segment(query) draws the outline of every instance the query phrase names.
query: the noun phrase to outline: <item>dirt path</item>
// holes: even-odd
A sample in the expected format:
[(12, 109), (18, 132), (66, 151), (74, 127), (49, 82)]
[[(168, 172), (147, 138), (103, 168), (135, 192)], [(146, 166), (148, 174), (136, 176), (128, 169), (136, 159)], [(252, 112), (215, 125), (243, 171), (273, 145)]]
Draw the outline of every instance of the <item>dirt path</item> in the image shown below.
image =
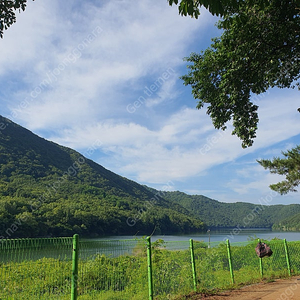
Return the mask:
[(249, 286), (244, 287), (238, 290), (223, 292), (217, 295), (211, 296), (205, 296), (195, 295), (187, 299), (190, 300), (198, 300), (202, 299), (209, 300), (268, 300), (300, 300), (300, 277), (298, 276), (290, 279), (279, 279), (269, 283), (262, 283), (256, 284)]

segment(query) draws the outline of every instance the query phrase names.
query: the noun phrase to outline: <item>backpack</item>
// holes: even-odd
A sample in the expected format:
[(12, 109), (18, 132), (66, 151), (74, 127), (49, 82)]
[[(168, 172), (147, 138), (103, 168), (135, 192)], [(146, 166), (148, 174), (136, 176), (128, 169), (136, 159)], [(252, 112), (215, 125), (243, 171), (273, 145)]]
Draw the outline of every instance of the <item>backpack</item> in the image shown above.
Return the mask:
[(267, 256), (271, 256), (273, 252), (270, 247), (266, 244), (262, 242), (259, 242), (256, 247), (255, 250), (257, 255), (261, 258)]

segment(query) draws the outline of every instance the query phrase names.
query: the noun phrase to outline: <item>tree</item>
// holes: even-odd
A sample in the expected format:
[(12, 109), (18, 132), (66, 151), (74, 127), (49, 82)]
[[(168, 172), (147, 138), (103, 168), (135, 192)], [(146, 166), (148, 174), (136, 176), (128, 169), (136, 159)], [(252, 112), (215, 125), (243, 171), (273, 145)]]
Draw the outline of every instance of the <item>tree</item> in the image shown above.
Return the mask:
[(286, 179), (276, 184), (269, 185), (271, 189), (278, 192), (282, 195), (292, 191), (293, 192), (298, 191), (295, 189), (300, 183), (300, 144), (294, 148), (285, 152), (282, 152), (285, 158), (281, 158), (277, 157), (273, 158), (273, 160), (258, 160), (259, 164), (261, 164), (265, 169), (269, 169), (271, 173), (277, 173), (275, 174), (285, 175)]
[(3, 31), (9, 28), (12, 24), (16, 22), (16, 12), (18, 9), (20, 13), (21, 10), (25, 11), (26, 5), (27, 0), (2, 0), (0, 4), (0, 37), (3, 38)]
[[(191, 63), (188, 67), (189, 73), (183, 76), (184, 84), (192, 86), (192, 92), (195, 99), (199, 100), (197, 108), (207, 107), (207, 112), (216, 128), (225, 130), (229, 121), (233, 121), (233, 134), (237, 135), (242, 141), (242, 147), (251, 146), (256, 135), (258, 120), (258, 106), (251, 101), (252, 94), (262, 94), (272, 87), (287, 88), (299, 87), (300, 69), (300, 0), (281, 0), (265, 1), (257, 0), (235, 1), (231, 0), (207, 1), (181, 0), (179, 10), (182, 14), (198, 17), (199, 13), (198, 5), (203, 5), (209, 8), (212, 13), (222, 16), (217, 26), (223, 32), (220, 38), (214, 38), (211, 46), (200, 54), (192, 53), (186, 60)], [(179, 3), (175, 0), (172, 0), (168, 3)]]
[[(240, 2), (237, 0), (181, 0), (179, 4), (179, 13), (185, 16), (189, 15), (189, 16), (197, 18), (200, 14), (200, 7), (202, 6), (209, 10), (212, 15), (223, 16), (233, 11), (238, 12)], [(250, 5), (256, 4), (263, 8), (265, 4), (268, 4), (268, 0), (263, 0), (257, 1), (249, 1)], [(174, 4), (178, 5), (179, 0), (169, 0), (169, 4), (172, 6)]]
[[(207, 107), (207, 112), (216, 128), (225, 130), (227, 122), (232, 120), (234, 128), (232, 132), (242, 140), (242, 147), (251, 146), (256, 135), (258, 120), (258, 106), (251, 101), (252, 94), (262, 94), (272, 87), (285, 88), (300, 88), (300, 0), (248, 0), (244, 1), (224, 0), (181, 0), (179, 6), (179, 14), (197, 18), (201, 14), (199, 9), (202, 5), (213, 14), (222, 18), (218, 23), (218, 28), (223, 32), (220, 38), (213, 39), (213, 45), (199, 54), (193, 53), (186, 60), (192, 64), (188, 66), (190, 72), (182, 77), (184, 84), (191, 86), (194, 98), (199, 100), (197, 108)], [(272, 189), (282, 194), (295, 191), (300, 182), (300, 145), (284, 153), (285, 158), (273, 158), (273, 160), (262, 160), (258, 161), (265, 169), (269, 169), (271, 173), (285, 175), (286, 179), (276, 184), (269, 185)], [(178, 0), (170, 0), (169, 5), (178, 4)]]

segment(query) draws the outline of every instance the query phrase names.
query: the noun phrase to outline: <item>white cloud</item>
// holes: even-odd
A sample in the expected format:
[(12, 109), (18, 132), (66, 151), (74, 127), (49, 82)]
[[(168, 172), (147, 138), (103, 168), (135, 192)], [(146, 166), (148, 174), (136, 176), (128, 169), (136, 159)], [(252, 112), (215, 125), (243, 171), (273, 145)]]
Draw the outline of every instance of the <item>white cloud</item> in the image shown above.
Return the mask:
[[(171, 7), (166, 3), (157, 4), (154, 9), (152, 1), (134, 3), (130, 1), (110, 1), (98, 7), (91, 1), (83, 4), (84, 11), (80, 14), (69, 0), (64, 6), (58, 1), (50, 0), (31, 4), (25, 12), (21, 14), (13, 29), (7, 37), (5, 49), (10, 52), (11, 59), (16, 63), (10, 67), (15, 70), (17, 65), (21, 73), (25, 74), (25, 83), (14, 92), (14, 98), (9, 105), (10, 111), (19, 110), (15, 120), (33, 130), (61, 126), (74, 126), (78, 119), (96, 120), (98, 115), (109, 115), (111, 119), (115, 114), (116, 107), (125, 104), (129, 96), (129, 89), (143, 92), (145, 80), (155, 83), (166, 70), (174, 70), (174, 74), (162, 83), (153, 99), (148, 99), (147, 106), (171, 100), (169, 96), (174, 94), (173, 88), (178, 76), (175, 68), (183, 65), (182, 59), (190, 39), (200, 28), (205, 28), (210, 22), (210, 14), (203, 13), (201, 21), (178, 16), (177, 7)], [(52, 81), (33, 99), (29, 99), (30, 104), (20, 111), (20, 104), (43, 84)], [(30, 40), (22, 47), (23, 38), (15, 40), (15, 37), (24, 36), (24, 32), (30, 33)], [(7, 59), (1, 59), (0, 69), (5, 70), (7, 65)], [(101, 28), (90, 42), (86, 42), (95, 31), (95, 28)], [(128, 89), (125, 95), (119, 95), (125, 88)], [(65, 11), (61, 10), (61, 4)], [(73, 107), (71, 113), (69, 107)]]
[(299, 98), (298, 91), (292, 90), (286, 90), (283, 92), (278, 89), (273, 89), (268, 96), (261, 100), (259, 104), (259, 116), (260, 120), (257, 133), (257, 139), (255, 140), (254, 149), (258, 147), (265, 147), (279, 142), (283, 140), (287, 139), (300, 133), (299, 127), (300, 123), (299, 113), (297, 110), (299, 103), (297, 103)]
[(247, 164), (243, 164), (241, 169), (238, 169), (237, 174), (237, 178), (229, 182), (228, 181), (228, 186), (234, 191), (240, 195), (244, 195), (253, 193), (253, 192), (261, 194), (265, 193), (267, 191), (270, 184), (275, 183), (284, 179), (281, 175), (272, 174), (264, 169), (264, 168), (257, 163), (249, 166)]
[[(73, 128), (61, 133), (60, 137), (51, 137), (58, 142), (66, 144), (77, 149), (83, 149), (94, 143), (97, 139), (101, 141), (101, 149), (110, 156), (105, 162), (107, 167), (115, 169), (116, 161), (118, 166), (114, 171), (130, 177), (141, 182), (159, 183), (167, 180), (179, 180), (203, 174), (212, 167), (219, 164), (228, 163), (278, 142), (294, 135), (299, 130), (294, 126), (296, 120), (285, 116), (289, 111), (285, 112), (281, 106), (282, 99), (278, 97), (277, 101), (272, 102), (274, 111), (264, 115), (266, 127), (260, 127), (260, 139), (258, 138), (253, 147), (242, 149), (240, 145), (240, 141), (236, 136), (232, 136), (230, 126), (227, 131), (219, 131), (214, 129), (209, 118), (203, 110), (184, 108), (175, 113), (165, 117), (158, 128), (150, 130), (146, 124), (122, 123), (115, 120), (107, 120), (83, 127)], [(262, 166), (239, 166), (237, 175), (247, 179), (248, 183), (235, 179), (226, 186), (239, 195), (248, 193), (252, 189), (260, 193), (266, 190), (269, 184), (274, 181), (274, 177), (266, 172), (262, 172)], [(283, 122), (285, 130), (280, 131), (268, 129), (277, 127), (279, 111), (284, 115), (285, 120)], [(99, 157), (98, 163), (104, 164)], [(246, 173), (254, 175), (246, 177)]]
[[(134, 123), (127, 124), (117, 123), (113, 121), (95, 124), (92, 126), (79, 127), (62, 131), (60, 137), (53, 137), (50, 139), (77, 149), (82, 149), (87, 148), (97, 140), (101, 141), (101, 149), (106, 153), (110, 153), (110, 157), (106, 163), (112, 168), (117, 160), (120, 165), (118, 171), (124, 175), (130, 175), (134, 174), (139, 181), (157, 183), (163, 181), (183, 178), (195, 175), (206, 170), (207, 168), (232, 158), (233, 153), (231, 148), (226, 151), (217, 147), (217, 144), (228, 140), (228, 134), (215, 131), (210, 123), (209, 119), (205, 114), (194, 109), (188, 109), (186, 108), (166, 119), (164, 125), (155, 131)], [(229, 136), (234, 143), (234, 137)], [(98, 161), (100, 164), (104, 162)]]
[(17, 22), (11, 26), (8, 30), (4, 32), (4, 37), (1, 42), (0, 51), (1, 49), (0, 64), (0, 76), (4, 76), (8, 72), (21, 72), (23, 68), (27, 68), (32, 72), (37, 62), (43, 57), (45, 58), (50, 55), (55, 48), (44, 47), (45, 45), (50, 46), (49, 38), (54, 30), (57, 28), (55, 24), (58, 24), (55, 12), (57, 10), (56, 1), (48, 2), (48, 6), (34, 3), (28, 0), (28, 5), (25, 12), (17, 13)]

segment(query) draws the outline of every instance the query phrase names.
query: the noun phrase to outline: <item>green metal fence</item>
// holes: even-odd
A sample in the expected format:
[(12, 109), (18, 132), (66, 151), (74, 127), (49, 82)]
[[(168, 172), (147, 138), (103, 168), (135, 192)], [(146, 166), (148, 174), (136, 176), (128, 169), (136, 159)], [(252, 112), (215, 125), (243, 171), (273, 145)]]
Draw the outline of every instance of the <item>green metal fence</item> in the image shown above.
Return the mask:
[(78, 299), (133, 299), (132, 295), (136, 295), (137, 299), (147, 299), (148, 289), (146, 245), (145, 240), (133, 240), (116, 240), (80, 241), (79, 246), (78, 273)]
[(0, 245), (0, 299), (69, 299), (73, 300), (98, 299), (108, 300), (161, 299), (167, 299), (174, 295), (185, 295), (194, 290), (224, 288), (256, 282), (266, 278), (277, 278), (300, 274), (300, 242), (288, 242), (284, 240), (272, 240), (267, 242), (273, 251), (273, 256), (259, 259), (255, 252), (256, 240), (242, 243), (216, 242), (205, 243), (197, 241), (167, 242), (160, 240), (152, 242), (150, 238), (144, 239), (120, 240), (80, 240), (76, 234), (73, 238), (22, 239), (10, 240), (1, 240)]
[(71, 289), (71, 282), (70, 263), (72, 256), (72, 238), (47, 238), (45, 239), (25, 239), (3, 240), (0, 243), (0, 299), (70, 299), (70, 297), (61, 298), (63, 296), (70, 295)]

